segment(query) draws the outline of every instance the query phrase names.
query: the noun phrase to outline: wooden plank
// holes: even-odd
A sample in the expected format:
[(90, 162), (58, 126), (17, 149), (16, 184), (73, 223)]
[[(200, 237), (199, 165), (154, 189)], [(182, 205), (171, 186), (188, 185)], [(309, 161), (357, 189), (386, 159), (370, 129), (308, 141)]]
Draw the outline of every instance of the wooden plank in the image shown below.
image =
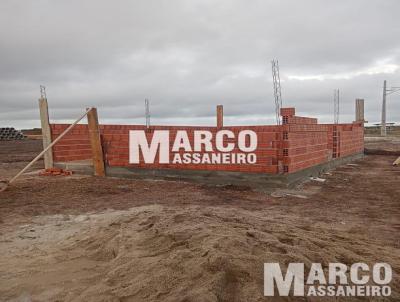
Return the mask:
[(93, 157), (94, 175), (97, 176), (105, 176), (105, 168), (102, 149), (98, 119), (97, 110), (96, 108), (92, 108), (87, 115), (88, 122), (89, 134), (91, 145)]
[[(43, 149), (46, 149), (51, 143), (52, 142), (50, 125), (49, 121), (48, 106), (47, 99), (45, 98), (40, 98), (39, 101), (39, 106), (41, 123), (42, 133)], [(53, 166), (53, 155), (52, 148), (48, 148), (50, 149), (44, 154), (44, 164), (46, 169), (48, 168), (52, 168)]]

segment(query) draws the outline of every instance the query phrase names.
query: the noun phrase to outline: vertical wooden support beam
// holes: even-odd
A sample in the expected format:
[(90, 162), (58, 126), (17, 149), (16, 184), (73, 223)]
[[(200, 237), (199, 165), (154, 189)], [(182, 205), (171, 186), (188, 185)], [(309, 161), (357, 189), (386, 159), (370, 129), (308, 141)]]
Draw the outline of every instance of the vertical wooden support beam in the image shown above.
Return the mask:
[(355, 115), (356, 113), (355, 120), (357, 122), (364, 122), (364, 99), (356, 99), (355, 104)]
[(217, 108), (217, 128), (222, 128), (223, 126), (223, 107), (222, 105), (218, 105)]
[[(45, 98), (40, 98), (39, 101), (39, 105), (41, 124), (42, 131), (43, 149), (46, 149), (51, 143), (52, 142), (50, 125), (49, 121), (48, 106), (47, 99)], [(53, 157), (52, 148), (50, 148), (44, 155), (44, 164), (46, 169), (54, 167), (53, 166)]]
[(99, 125), (98, 121), (97, 108), (92, 108), (87, 114), (89, 134), (91, 145), (93, 158), (94, 176), (105, 176), (105, 169), (103, 155), (102, 147), (101, 143)]

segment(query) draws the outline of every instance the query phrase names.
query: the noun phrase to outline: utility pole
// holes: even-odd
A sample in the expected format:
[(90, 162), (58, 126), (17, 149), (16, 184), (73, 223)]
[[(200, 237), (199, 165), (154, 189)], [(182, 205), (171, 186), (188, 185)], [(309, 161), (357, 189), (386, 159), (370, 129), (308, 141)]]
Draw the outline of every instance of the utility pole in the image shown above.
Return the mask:
[(281, 125), (280, 116), (280, 110), (282, 107), (282, 103), (281, 88), (280, 81), (279, 68), (278, 61), (279, 60), (275, 59), (271, 61), (272, 68), (273, 86), (274, 95), (275, 103), (276, 119), (277, 125)]
[(400, 91), (400, 87), (387, 87), (387, 83), (386, 80), (384, 80), (383, 91), (382, 107), (381, 124), (381, 136), (385, 136), (387, 135), (386, 122), (386, 96), (396, 92)]
[(381, 136), (386, 136), (387, 132), (386, 134), (386, 80), (384, 80), (383, 89), (382, 109), (381, 118)]

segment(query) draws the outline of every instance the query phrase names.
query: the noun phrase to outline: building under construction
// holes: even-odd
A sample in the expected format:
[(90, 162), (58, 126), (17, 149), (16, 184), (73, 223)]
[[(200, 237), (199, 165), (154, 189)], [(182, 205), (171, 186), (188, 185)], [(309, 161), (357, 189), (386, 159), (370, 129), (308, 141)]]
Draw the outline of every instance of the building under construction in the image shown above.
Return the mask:
[[(94, 164), (95, 174), (130, 177), (155, 177), (202, 180), (208, 182), (240, 182), (247, 181), (257, 187), (276, 179), (293, 181), (305, 175), (318, 173), (322, 170), (362, 156), (364, 148), (364, 129), (362, 121), (343, 124), (319, 124), (316, 118), (296, 116), (295, 108), (280, 108), (281, 125), (246, 126), (224, 126), (223, 121), (222, 105), (217, 107), (217, 125), (212, 127), (194, 126), (120, 125), (92, 125), (83, 124), (77, 125), (53, 147), (51, 155), (56, 166), (73, 170), (89, 172)], [(55, 140), (71, 125), (65, 124), (50, 124), (51, 140)], [(238, 160), (242, 155), (250, 160)], [(99, 143), (93, 137), (93, 132), (97, 135)], [(241, 135), (244, 143), (237, 142)], [(222, 155), (215, 154), (222, 150)], [(167, 146), (163, 151), (164, 142)], [(142, 138), (136, 137), (142, 134)], [(140, 141), (139, 145), (134, 143)]]

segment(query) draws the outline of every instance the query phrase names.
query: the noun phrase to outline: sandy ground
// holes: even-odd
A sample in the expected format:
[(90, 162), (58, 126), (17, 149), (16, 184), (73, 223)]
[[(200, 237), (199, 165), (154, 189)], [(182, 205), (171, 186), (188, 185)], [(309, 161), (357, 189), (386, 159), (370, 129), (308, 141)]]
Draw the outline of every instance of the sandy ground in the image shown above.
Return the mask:
[[(31, 172), (0, 196), (0, 301), (227, 301), (365, 301), (364, 299), (346, 298), (335, 299), (271, 298), (263, 297), (263, 262), (279, 262), (282, 266), (291, 262), (305, 262), (307, 267), (313, 262), (321, 262), (325, 268), (329, 262), (341, 262), (350, 265), (355, 262), (388, 262), (393, 267), (392, 296), (383, 301), (400, 301), (400, 186), (400, 168), (390, 165), (396, 157), (373, 155), (350, 165), (343, 166), (322, 177), (326, 178), (325, 182), (309, 182), (293, 190), (275, 192), (273, 196), (251, 191), (241, 187), (214, 187), (178, 182), (131, 180), (76, 176), (40, 177)], [(40, 149), (40, 142), (36, 141), (0, 143), (0, 177), (6, 178), (14, 174)]]
[(384, 155), (395, 155), (400, 156), (400, 137), (398, 136), (379, 137), (375, 136), (371, 136), (369, 137), (365, 137), (365, 146), (366, 152), (367, 154)]

